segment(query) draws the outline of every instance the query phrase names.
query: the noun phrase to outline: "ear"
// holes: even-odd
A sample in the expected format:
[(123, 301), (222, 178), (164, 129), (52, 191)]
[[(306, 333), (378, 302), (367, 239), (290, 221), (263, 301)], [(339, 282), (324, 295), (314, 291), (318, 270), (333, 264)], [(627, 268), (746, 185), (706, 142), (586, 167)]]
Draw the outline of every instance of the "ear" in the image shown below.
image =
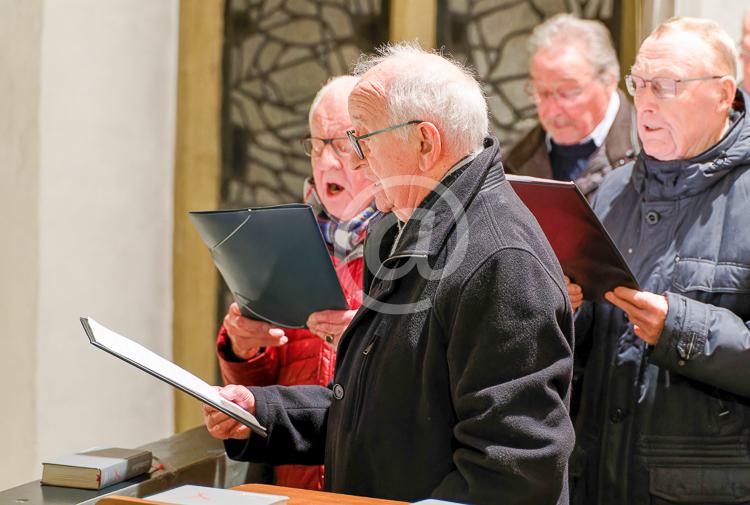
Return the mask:
[(442, 140), (439, 132), (436, 126), (430, 122), (421, 122), (416, 128), (418, 137), (420, 142), (418, 155), (419, 167), (421, 172), (426, 173), (432, 170), (438, 162), (441, 156), (442, 150)]
[(732, 77), (727, 76), (720, 78), (719, 85), (719, 98), (720, 98), (718, 106), (721, 113), (728, 113), (734, 101), (737, 87), (735, 81)]

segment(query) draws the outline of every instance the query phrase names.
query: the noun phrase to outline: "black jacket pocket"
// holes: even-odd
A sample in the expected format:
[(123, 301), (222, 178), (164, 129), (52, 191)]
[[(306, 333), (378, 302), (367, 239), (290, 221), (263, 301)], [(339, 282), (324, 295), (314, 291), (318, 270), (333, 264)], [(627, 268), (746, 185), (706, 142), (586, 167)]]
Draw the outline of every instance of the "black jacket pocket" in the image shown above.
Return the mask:
[(721, 466), (705, 467), (699, 466), (654, 466), (649, 469), (649, 491), (653, 498), (652, 503), (700, 504), (750, 504), (750, 465)]

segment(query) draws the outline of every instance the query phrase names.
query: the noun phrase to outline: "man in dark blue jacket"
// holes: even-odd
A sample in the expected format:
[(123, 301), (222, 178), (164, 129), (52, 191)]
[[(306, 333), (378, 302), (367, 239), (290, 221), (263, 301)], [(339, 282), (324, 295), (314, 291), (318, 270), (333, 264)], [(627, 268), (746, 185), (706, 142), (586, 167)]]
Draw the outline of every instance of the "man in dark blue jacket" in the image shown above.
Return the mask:
[(594, 201), (594, 207), (635, 274), (643, 291), (619, 287), (605, 296), (609, 303), (583, 304), (576, 316), (577, 357), (586, 358), (581, 407), (576, 419), (577, 443), (571, 463), (573, 503), (625, 505), (681, 503), (750, 503), (750, 208), (750, 123), (746, 116), (747, 95), (736, 91), (736, 52), (731, 39), (715, 22), (677, 17), (662, 24), (644, 41), (626, 82), (634, 100), (643, 151), (635, 163), (616, 171), (606, 178)]
[(379, 209), (390, 213), (369, 231), (365, 247), (366, 274), (364, 303), (340, 341), (333, 387), (225, 387), (224, 395), (253, 411), (268, 430), (268, 439), (251, 435), (218, 412), (205, 409), (206, 422), (212, 435), (224, 439), (230, 457), (275, 463), (326, 463), (325, 486), (330, 491), (412, 501), (432, 496), (472, 504), (567, 504), (567, 461), (573, 446), (573, 430), (568, 413), (572, 359), (573, 317), (561, 269), (537, 223), (504, 179), (497, 140), (485, 138), (488, 122), (486, 104), (479, 85), (469, 73), (444, 58), (408, 45), (387, 47), (381, 56), (360, 63), (361, 78), (349, 97), (349, 112), (356, 131), (348, 132), (363, 168), (375, 182), (375, 199)]

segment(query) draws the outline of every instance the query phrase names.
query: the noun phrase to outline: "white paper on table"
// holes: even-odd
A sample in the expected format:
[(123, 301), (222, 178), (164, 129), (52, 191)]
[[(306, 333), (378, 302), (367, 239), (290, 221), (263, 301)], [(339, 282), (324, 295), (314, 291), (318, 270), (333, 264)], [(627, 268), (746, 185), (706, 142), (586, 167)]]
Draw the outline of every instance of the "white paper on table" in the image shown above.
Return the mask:
[(179, 505), (206, 505), (210, 504), (225, 505), (273, 505), (287, 503), (288, 497), (279, 495), (234, 490), (191, 485), (186, 485), (167, 491), (146, 497), (149, 500)]
[(81, 317), (81, 322), (90, 341), (93, 345), (111, 354), (206, 403), (252, 429), (255, 432), (265, 437), (266, 429), (260, 425), (255, 417), (238, 405), (222, 397), (214, 387), (184, 369), (137, 343), (107, 328), (91, 318)]

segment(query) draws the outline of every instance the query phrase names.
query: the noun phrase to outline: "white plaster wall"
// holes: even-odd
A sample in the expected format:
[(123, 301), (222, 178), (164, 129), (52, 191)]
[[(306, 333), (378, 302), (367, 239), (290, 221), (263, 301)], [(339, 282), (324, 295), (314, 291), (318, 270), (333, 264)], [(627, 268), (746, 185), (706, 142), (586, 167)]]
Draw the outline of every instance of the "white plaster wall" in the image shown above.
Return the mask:
[(173, 152), (174, 148), (178, 22), (178, 0), (45, 0), (41, 45), (38, 308), (37, 313), (36, 424), (37, 460), (94, 445), (136, 446), (170, 435), (173, 427), (172, 389), (88, 344), (77, 317), (87, 315), (168, 357), (171, 353)]
[(745, 13), (750, 7), (750, 0), (675, 0), (675, 15), (704, 18), (711, 19), (717, 22), (731, 35), (734, 41), (739, 42), (742, 27), (742, 20)]
[[(675, 0), (675, 15), (704, 18), (713, 20), (719, 23), (729, 34), (735, 42), (739, 42), (741, 37), (743, 17), (750, 7), (750, 0)], [(740, 77), (742, 71), (741, 67), (738, 64), (738, 69)]]
[(35, 394), (37, 273), (38, 121), (39, 67), (42, 0), (0, 0), (0, 125), (0, 386), (4, 392), (0, 417), (0, 490), (27, 479), (36, 471), (36, 398)]

